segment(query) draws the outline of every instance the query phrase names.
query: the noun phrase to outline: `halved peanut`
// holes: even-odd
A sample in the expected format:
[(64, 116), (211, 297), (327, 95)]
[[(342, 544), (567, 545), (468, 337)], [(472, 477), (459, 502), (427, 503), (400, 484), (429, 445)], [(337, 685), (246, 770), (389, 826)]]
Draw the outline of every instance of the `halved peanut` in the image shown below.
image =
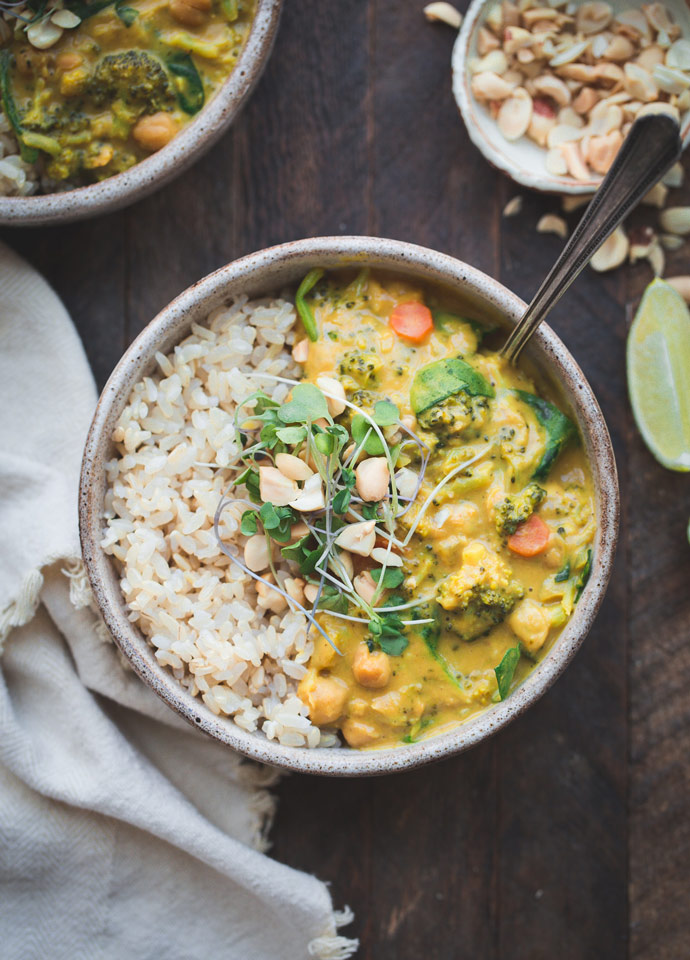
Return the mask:
[(531, 81), (535, 91), (543, 96), (549, 97), (562, 107), (571, 103), (572, 95), (570, 90), (562, 79), (552, 74), (544, 74), (535, 78)]
[(599, 102), (599, 94), (593, 87), (583, 87), (579, 92), (573, 101), (573, 108), (579, 115), (586, 115)]
[(568, 171), (572, 177), (578, 180), (587, 180), (591, 179), (590, 173), (583, 159), (577, 142), (568, 141), (559, 144), (559, 148), (565, 160)]
[(532, 99), (524, 88), (518, 87), (513, 91), (511, 96), (502, 103), (497, 116), (497, 124), (504, 137), (508, 140), (517, 140), (526, 133), (530, 123), (533, 108)]
[(513, 86), (497, 74), (488, 71), (477, 74), (473, 77), (471, 83), (471, 88), (475, 97), (480, 100), (504, 100), (510, 97), (513, 92)]
[(269, 565), (271, 554), (270, 548), (265, 534), (255, 534), (248, 539), (244, 549), (244, 563), (252, 572), (259, 572), (266, 569)]
[(585, 155), (585, 160), (597, 173), (604, 174), (608, 172), (623, 142), (623, 137), (618, 129), (606, 135), (590, 137)]
[(661, 226), (667, 233), (684, 236), (690, 234), (690, 206), (674, 206), (663, 210), (659, 219)]
[(274, 467), (263, 466), (259, 468), (260, 486), (260, 495), (262, 500), (275, 506), (286, 506), (291, 503), (300, 492), (296, 482), (284, 475), (281, 471)]
[(353, 585), (355, 591), (367, 604), (371, 603), (376, 592), (377, 586), (369, 571), (363, 571), (354, 578)]
[(627, 63), (624, 68), (625, 78), (625, 87), (632, 97), (643, 102), (649, 102), (655, 100), (658, 96), (658, 88), (651, 75), (642, 67), (634, 63)]
[(307, 362), (309, 351), (309, 340), (305, 338), (295, 343), (292, 349), (292, 358), (298, 363), (303, 364)]
[(387, 495), (390, 476), (388, 464), (385, 457), (370, 457), (360, 462), (355, 471), (357, 492), (362, 499), (368, 502), (377, 502), (381, 500)]
[(590, 264), (595, 271), (604, 272), (620, 266), (626, 259), (629, 248), (629, 242), (627, 236), (621, 227), (617, 227), (613, 232), (599, 248), (591, 259)]
[(336, 417), (343, 413), (346, 408), (346, 394), (342, 382), (334, 378), (323, 375), (316, 377), (316, 386), (323, 392), (326, 397), (328, 409), (332, 417)]
[(583, 4), (577, 8), (575, 15), (577, 31), (585, 35), (595, 34), (605, 29), (611, 21), (613, 17), (613, 10), (609, 3), (602, 2), (593, 2)]
[(424, 13), (427, 20), (441, 22), (459, 30), (462, 23), (462, 14), (453, 6), (447, 2), (433, 2), (424, 7)]
[(500, 42), (496, 36), (489, 30), (484, 27), (480, 27), (478, 32), (477, 43), (477, 51), (480, 57), (484, 57), (487, 54), (500, 48)]
[(315, 472), (300, 458), (290, 454), (284, 453), (279, 453), (276, 457), (276, 467), (283, 474), (290, 479), (296, 481), (305, 481)]
[(552, 214), (546, 214), (540, 218), (536, 226), (537, 232), (544, 233), (553, 233), (564, 239), (568, 236), (568, 228), (566, 222), (559, 216)]

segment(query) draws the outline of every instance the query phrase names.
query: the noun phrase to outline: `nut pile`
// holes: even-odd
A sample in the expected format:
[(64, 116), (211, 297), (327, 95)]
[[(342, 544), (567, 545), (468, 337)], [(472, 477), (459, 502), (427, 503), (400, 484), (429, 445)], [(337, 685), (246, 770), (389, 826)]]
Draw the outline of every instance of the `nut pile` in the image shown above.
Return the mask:
[(479, 30), (477, 46), (478, 57), (470, 63), (472, 94), (488, 107), (505, 139), (515, 140), (525, 135), (546, 149), (545, 163), (548, 173), (587, 181), (607, 172), (636, 116), (661, 109), (679, 117), (690, 109), (690, 40), (681, 37), (681, 30), (662, 3), (649, 3), (616, 14), (610, 4), (599, 0), (578, 5), (567, 0), (523, 0), (516, 4), (506, 0), (491, 7), (484, 25)]

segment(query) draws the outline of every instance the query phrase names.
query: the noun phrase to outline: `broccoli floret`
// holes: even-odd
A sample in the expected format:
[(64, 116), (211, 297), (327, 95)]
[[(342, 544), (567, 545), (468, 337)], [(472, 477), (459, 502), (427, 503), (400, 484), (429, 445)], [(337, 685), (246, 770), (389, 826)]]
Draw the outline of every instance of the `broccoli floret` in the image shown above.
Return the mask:
[(496, 528), (500, 536), (512, 535), (520, 523), (528, 519), (539, 505), (546, 495), (546, 491), (533, 481), (518, 494), (512, 495), (507, 495), (505, 499), (497, 505), (495, 518)]
[(125, 103), (154, 111), (170, 108), (175, 100), (168, 77), (161, 62), (147, 52), (136, 50), (130, 50), (105, 56), (99, 61), (89, 86), (89, 91), (95, 102), (100, 104), (117, 99)]
[(422, 428), (435, 434), (439, 440), (446, 440), (464, 433), (472, 425), (480, 431), (490, 406), (487, 398), (482, 396), (472, 396), (463, 390), (430, 407), (417, 415), (418, 422)]
[(342, 376), (349, 376), (361, 387), (371, 387), (377, 385), (380, 371), (382, 367), (382, 361), (376, 354), (355, 350), (345, 354), (340, 364), (339, 371)]
[(509, 567), (496, 553), (477, 540), (468, 544), (463, 553), (463, 561), (460, 570), (446, 578), (440, 586), (438, 592), (438, 603), (447, 613), (442, 615), (442, 626), (465, 641), (473, 640), (484, 634), (507, 617), (524, 594), (524, 589), (521, 583), (513, 578)]

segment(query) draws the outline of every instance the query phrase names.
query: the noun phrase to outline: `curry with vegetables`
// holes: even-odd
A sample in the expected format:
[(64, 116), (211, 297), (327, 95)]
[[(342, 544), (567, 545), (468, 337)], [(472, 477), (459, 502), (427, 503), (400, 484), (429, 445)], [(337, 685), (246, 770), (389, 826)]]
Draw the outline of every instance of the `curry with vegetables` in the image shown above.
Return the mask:
[(254, 12), (255, 0), (29, 0), (24, 4), (0, 0), (0, 88), (2, 109), (18, 143), (23, 161), (38, 165), (47, 190), (89, 183), (120, 173), (164, 146), (195, 116), (232, 71), (246, 39)]
[[(290, 381), (289, 399), (281, 405), (260, 392), (247, 398), (238, 420), (244, 444), (241, 475), (236, 480), (249, 494), (240, 530), (248, 537), (242, 563), (263, 596), (271, 592), (308, 616), (315, 647), (298, 691), (314, 724), (340, 733), (347, 744), (359, 749), (410, 743), (464, 721), (508, 695), (539, 662), (569, 618), (588, 580), (596, 522), (591, 474), (575, 426), (524, 370), (514, 367), (482, 344), (486, 329), (416, 283), (364, 271), (356, 276), (315, 270), (304, 279), (295, 299), (305, 332), (292, 349), (303, 379)], [(289, 577), (277, 570), (275, 559), (289, 561)]]

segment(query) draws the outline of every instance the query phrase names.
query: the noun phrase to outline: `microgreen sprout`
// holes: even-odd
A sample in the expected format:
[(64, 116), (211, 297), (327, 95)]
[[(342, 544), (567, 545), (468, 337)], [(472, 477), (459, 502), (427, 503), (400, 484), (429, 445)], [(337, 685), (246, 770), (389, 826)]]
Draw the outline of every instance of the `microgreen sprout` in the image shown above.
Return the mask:
[[(291, 608), (305, 613), (310, 629), (315, 628), (335, 647), (324, 627), (317, 619), (317, 612), (349, 622), (365, 624), (368, 628), (367, 644), (396, 657), (407, 647), (406, 628), (434, 622), (426, 617), (401, 618), (399, 614), (418, 605), (393, 592), (404, 585), (405, 576), (397, 552), (409, 542), (434, 497), (447, 482), (487, 453), (487, 445), (449, 472), (421, 504), (404, 540), (398, 534), (398, 520), (418, 502), (431, 452), (427, 444), (401, 421), (399, 408), (389, 400), (378, 400), (370, 412), (313, 384), (256, 371), (251, 376), (291, 387), (290, 397), (281, 404), (259, 389), (239, 404), (235, 416), (235, 436), (242, 449), (230, 465), (236, 472), (232, 487), (245, 487), (249, 499), (223, 499), (213, 529), (224, 553), (254, 579), (280, 594)], [(284, 452), (306, 464), (299, 473), (319, 479), (323, 494), (318, 509), (309, 510), (300, 502), (303, 491), (295, 484), (298, 493), (290, 503), (277, 505), (262, 499), (262, 467), (279, 465)], [(377, 539), (386, 544), (367, 568), (377, 587), (369, 601), (360, 596), (336, 539), (346, 525), (373, 521)], [(274, 581), (250, 570), (241, 560), (238, 548), (228, 548), (221, 540), (218, 523), (223, 509), (234, 501), (246, 506), (238, 523), (243, 536), (266, 535), (269, 552), (269, 565)], [(358, 494), (356, 466), (365, 457), (384, 457), (388, 468), (389, 491), (380, 502), (365, 502)], [(283, 559), (293, 563), (316, 592), (309, 610), (282, 588), (272, 557), (275, 542)], [(399, 495), (395, 468), (403, 450), (414, 447), (417, 469), (414, 490), (405, 497)], [(331, 416), (327, 403), (336, 398), (352, 412), (349, 429)], [(301, 536), (293, 535), (300, 524)]]

